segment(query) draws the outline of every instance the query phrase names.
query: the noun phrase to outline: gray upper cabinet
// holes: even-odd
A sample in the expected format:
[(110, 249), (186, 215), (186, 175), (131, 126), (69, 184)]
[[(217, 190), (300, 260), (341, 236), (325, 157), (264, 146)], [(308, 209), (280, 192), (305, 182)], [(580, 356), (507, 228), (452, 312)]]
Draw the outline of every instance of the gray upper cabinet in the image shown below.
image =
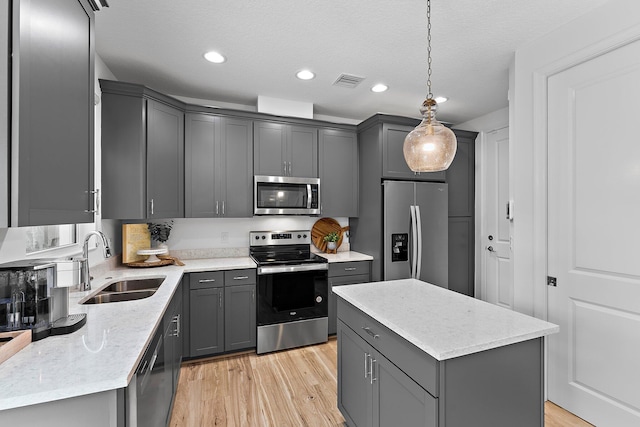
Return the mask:
[(424, 181), (445, 181), (445, 172), (416, 173), (410, 170), (405, 161), (403, 151), (404, 141), (408, 133), (413, 130), (416, 126), (408, 126), (385, 123), (382, 127), (382, 168), (383, 166), (382, 174), (383, 178), (398, 179), (406, 179)]
[(254, 175), (262, 175), (308, 177), (318, 177), (318, 131), (316, 127), (299, 126), (280, 123), (255, 120), (254, 125)]
[[(14, 160), (7, 160), (11, 168), (1, 167), (7, 176), (11, 173), (10, 201), (3, 201), (0, 205), (10, 204), (9, 226), (22, 226), (93, 222), (95, 209), (93, 173), (94, 157), (94, 13), (86, 0), (68, 1), (31, 0), (12, 2), (12, 11), (7, 4), (3, 4), (3, 29), (8, 30), (8, 24), (12, 22), (11, 81), (1, 83), (10, 88), (11, 100), (6, 93), (5, 101), (11, 101), (7, 120), (11, 125), (11, 151)], [(63, 31), (59, 23), (64, 23)]]
[(184, 216), (184, 104), (139, 85), (100, 80), (102, 91), (102, 155), (103, 217), (117, 219), (175, 218)]
[(355, 132), (335, 129), (319, 129), (319, 163), (321, 187), (321, 213), (325, 216), (354, 217), (358, 216), (358, 155), (357, 136)]
[(185, 121), (185, 217), (251, 217), (253, 213), (252, 205), (253, 147), (253, 129), (251, 120), (198, 113), (187, 113)]

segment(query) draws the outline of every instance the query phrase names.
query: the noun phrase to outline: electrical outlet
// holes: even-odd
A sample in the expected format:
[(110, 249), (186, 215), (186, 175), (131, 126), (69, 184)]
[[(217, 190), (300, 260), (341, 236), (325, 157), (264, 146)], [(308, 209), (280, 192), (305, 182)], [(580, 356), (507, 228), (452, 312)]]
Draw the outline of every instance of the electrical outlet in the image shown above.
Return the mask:
[(229, 238), (229, 233), (227, 232), (222, 232), (221, 235), (221, 241), (224, 242), (228, 242)]

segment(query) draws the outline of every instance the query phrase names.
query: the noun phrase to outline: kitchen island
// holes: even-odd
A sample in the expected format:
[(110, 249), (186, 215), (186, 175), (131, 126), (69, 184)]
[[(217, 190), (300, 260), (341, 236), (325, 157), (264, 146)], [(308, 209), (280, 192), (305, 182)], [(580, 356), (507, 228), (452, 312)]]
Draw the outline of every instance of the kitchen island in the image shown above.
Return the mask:
[(401, 280), (342, 286), (334, 290), (338, 297), (338, 406), (350, 427), (380, 426), (479, 427), (544, 426), (543, 394), (544, 390), (544, 336), (558, 332), (559, 326), (499, 307), (414, 279)]

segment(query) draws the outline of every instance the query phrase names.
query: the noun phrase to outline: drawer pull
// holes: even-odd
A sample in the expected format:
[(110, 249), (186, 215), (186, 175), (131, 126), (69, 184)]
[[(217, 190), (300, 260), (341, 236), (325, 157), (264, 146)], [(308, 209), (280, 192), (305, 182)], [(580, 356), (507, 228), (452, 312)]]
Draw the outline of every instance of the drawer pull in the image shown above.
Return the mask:
[(237, 276), (232, 279), (234, 280), (245, 280), (249, 278), (248, 276)]
[(379, 335), (375, 333), (368, 327), (362, 327), (363, 330), (368, 334), (375, 339), (379, 339)]
[(214, 282), (217, 280), (215, 279), (201, 279), (200, 278), (199, 283), (209, 283)]
[(343, 269), (346, 271), (353, 271), (357, 270), (357, 267), (347, 267)]

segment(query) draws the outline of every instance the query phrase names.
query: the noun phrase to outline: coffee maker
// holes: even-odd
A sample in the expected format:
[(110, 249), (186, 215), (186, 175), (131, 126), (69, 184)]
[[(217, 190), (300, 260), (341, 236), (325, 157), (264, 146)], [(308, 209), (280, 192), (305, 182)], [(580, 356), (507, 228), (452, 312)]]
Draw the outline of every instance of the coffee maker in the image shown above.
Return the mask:
[(51, 335), (70, 333), (82, 327), (86, 322), (86, 314), (79, 314), (69, 315), (69, 288), (77, 286), (80, 282), (80, 264), (78, 260), (42, 259), (23, 260), (0, 264), (0, 332), (31, 329), (33, 342)]

